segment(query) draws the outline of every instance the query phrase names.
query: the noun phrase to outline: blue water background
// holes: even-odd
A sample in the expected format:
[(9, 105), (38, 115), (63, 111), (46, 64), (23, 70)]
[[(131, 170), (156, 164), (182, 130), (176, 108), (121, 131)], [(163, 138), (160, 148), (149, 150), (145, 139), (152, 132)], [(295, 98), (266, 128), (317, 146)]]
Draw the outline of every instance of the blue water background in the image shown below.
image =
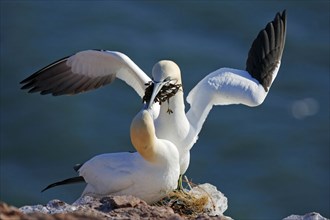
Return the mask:
[(280, 219), (293, 213), (300, 214), (316, 211), (329, 218), (329, 74), (329, 1), (156, 1), (1, 1), (1, 166), (0, 199), (16, 206), (43, 203), (56, 198), (72, 203), (79, 196), (84, 186), (80, 185), (60, 187), (40, 194), (41, 189), (52, 182), (75, 175), (72, 166), (101, 153), (133, 150), (129, 137), (129, 128), (131, 120), (141, 107), (141, 101), (132, 89), (119, 80), (109, 86), (82, 95), (57, 97), (28, 94), (20, 89), (20, 81), (44, 66), (60, 58), (85, 49), (104, 49), (121, 51), (126, 54), (149, 75), (154, 62), (163, 59), (172, 59), (181, 67), (185, 95), (207, 74), (221, 67), (244, 69), (248, 50), (257, 33), (273, 18), (276, 12), (288, 9), (288, 34), (281, 69), (265, 101), (261, 106), (254, 108), (238, 105), (214, 107), (209, 115), (198, 140), (191, 152), (191, 164), (186, 175), (195, 183), (211, 182), (228, 197), (229, 207), (225, 214), (237, 219)]

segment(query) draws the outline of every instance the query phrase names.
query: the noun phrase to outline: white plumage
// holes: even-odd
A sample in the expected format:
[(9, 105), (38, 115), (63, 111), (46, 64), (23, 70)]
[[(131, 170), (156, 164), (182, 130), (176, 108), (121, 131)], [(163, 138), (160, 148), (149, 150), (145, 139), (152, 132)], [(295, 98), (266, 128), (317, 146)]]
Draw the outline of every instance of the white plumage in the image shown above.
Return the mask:
[(81, 196), (90, 195), (97, 197), (102, 197), (106, 195), (132, 195), (138, 197), (151, 204), (161, 199), (176, 188), (180, 172), (179, 161), (179, 154), (175, 145), (169, 141), (156, 138), (154, 125), (152, 117), (150, 113), (150, 109), (142, 109), (134, 118), (131, 125), (131, 141), (137, 152), (132, 153), (126, 152), (102, 154), (94, 157), (77, 168), (80, 177), (75, 177), (54, 183), (46, 187), (43, 191), (55, 186), (71, 183), (85, 181), (87, 185)]
[[(196, 141), (199, 133), (207, 116), (213, 105), (243, 104), (249, 106), (258, 106), (263, 102), (278, 72), (285, 43), (286, 31), (286, 11), (277, 13), (273, 21), (269, 22), (265, 28), (261, 30), (251, 47), (246, 64), (246, 70), (240, 70), (228, 68), (221, 68), (209, 74), (195, 86), (188, 95), (187, 100), (191, 107), (186, 114), (182, 89), (169, 99), (168, 103), (163, 103), (159, 109), (158, 103), (152, 103), (150, 113), (154, 121), (156, 137), (171, 141), (178, 149), (180, 157), (180, 174), (184, 173), (189, 166), (190, 150)], [(45, 94), (61, 95), (66, 94), (75, 94), (91, 90), (110, 83), (116, 78), (123, 80), (135, 90), (141, 98), (145, 92), (146, 85), (151, 79), (130, 59), (121, 52), (86, 50), (60, 60), (42, 69), (21, 82), (25, 84), (21, 89), (30, 89), (29, 92), (38, 92)], [(159, 88), (166, 82), (173, 82), (181, 84), (181, 75), (179, 67), (173, 61), (161, 61), (155, 64), (152, 72), (154, 85)], [(109, 171), (101, 166), (97, 169), (102, 169), (105, 175)], [(169, 109), (173, 110), (172, 114), (167, 113)], [(139, 167), (145, 167), (140, 163)], [(104, 160), (100, 158), (95, 160)]]

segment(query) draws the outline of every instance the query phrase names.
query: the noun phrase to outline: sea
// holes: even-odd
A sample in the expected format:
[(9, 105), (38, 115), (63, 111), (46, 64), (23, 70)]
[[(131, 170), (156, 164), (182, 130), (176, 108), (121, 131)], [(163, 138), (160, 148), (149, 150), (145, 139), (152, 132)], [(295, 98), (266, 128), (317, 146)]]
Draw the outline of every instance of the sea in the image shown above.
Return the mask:
[(131, 121), (142, 106), (142, 101), (133, 89), (120, 80), (96, 90), (72, 96), (58, 96), (31, 94), (21, 90), (20, 81), (52, 62), (80, 51), (90, 49), (105, 49), (124, 53), (149, 75), (154, 64), (159, 60), (168, 59), (175, 61), (181, 70), (185, 97), (192, 88), (209, 73), (222, 67), (244, 69), (250, 46), (260, 30), (280, 12), (287, 10), (287, 37), (280, 70), (263, 104), (253, 108), (242, 105), (214, 106), (205, 122), (197, 142), (192, 149), (189, 169), (186, 173), (187, 179), (195, 184), (211, 183), (228, 198), (228, 208), (225, 214), (235, 219), (281, 219), (292, 214), (303, 214), (315, 211), (326, 217), (330, 218), (329, 88), (329, 52), (330, 0), (302, 1), (149, 1), (1, 1), (0, 68), (1, 103), (0, 200), (18, 207), (25, 205), (44, 204), (53, 199), (59, 199), (71, 204), (79, 197), (85, 185), (79, 184), (54, 188), (42, 193), (42, 189), (53, 182), (77, 175), (73, 168), (75, 164), (84, 162), (98, 154), (134, 150), (130, 141), (129, 130)]

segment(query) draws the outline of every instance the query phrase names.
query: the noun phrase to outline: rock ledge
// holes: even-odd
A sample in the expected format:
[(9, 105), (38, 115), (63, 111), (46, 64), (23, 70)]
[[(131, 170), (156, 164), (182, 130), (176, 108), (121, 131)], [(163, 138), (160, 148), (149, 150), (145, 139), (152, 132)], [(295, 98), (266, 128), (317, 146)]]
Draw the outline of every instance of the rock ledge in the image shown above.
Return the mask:
[(130, 196), (108, 196), (101, 198), (97, 198), (90, 196), (84, 196), (71, 205), (57, 199), (49, 201), (46, 205), (23, 206), (19, 209), (9, 206), (4, 203), (0, 203), (0, 219), (22, 219), (26, 220), (39, 219), (47, 219), (45, 220), (60, 219), (72, 220), (79, 219), (178, 219), (210, 219), (229, 220), (232, 218), (222, 215), (227, 208), (227, 198), (221, 192), (217, 190), (215, 186), (206, 183), (196, 186), (186, 193), (173, 193), (168, 196), (154, 205), (150, 205), (136, 197)]
[[(227, 208), (227, 198), (211, 184), (206, 183), (194, 187), (189, 191), (183, 192), (176, 192), (172, 193), (167, 197), (155, 204), (149, 205), (141, 199), (131, 196), (108, 196), (101, 198), (97, 198), (89, 196), (84, 196), (71, 205), (56, 199), (50, 201), (45, 205), (24, 206), (19, 209), (0, 201), (0, 220), (89, 220), (112, 219), (165, 219), (176, 220), (197, 219), (202, 220), (206, 219), (231, 220), (232, 218), (223, 215)], [(318, 213), (314, 212), (303, 215), (290, 215), (282, 220), (329, 220)]]

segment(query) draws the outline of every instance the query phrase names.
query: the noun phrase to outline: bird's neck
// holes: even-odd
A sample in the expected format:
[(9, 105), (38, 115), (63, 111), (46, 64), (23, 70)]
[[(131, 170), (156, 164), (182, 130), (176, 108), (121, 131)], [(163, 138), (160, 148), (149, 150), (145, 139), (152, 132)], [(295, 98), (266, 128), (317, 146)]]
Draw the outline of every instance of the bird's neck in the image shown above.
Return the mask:
[(185, 115), (185, 108), (183, 96), (183, 91), (181, 90), (179, 90), (176, 94), (167, 101), (161, 104), (160, 115), (172, 115), (175, 117), (181, 116), (182, 114)]
[(180, 145), (181, 147), (181, 142), (188, 133), (189, 131), (189, 123), (186, 117), (185, 112), (185, 108), (183, 96), (183, 92), (181, 90), (176, 93), (176, 95), (170, 98), (168, 102), (162, 103), (159, 115), (155, 123), (157, 128), (156, 130), (158, 138), (166, 139), (172, 142), (176, 145)]
[(137, 114), (132, 121), (130, 131), (131, 141), (133, 145), (141, 156), (147, 161), (151, 163), (161, 165), (164, 169), (171, 168), (173, 165), (178, 166), (179, 160), (179, 154), (175, 145), (167, 140), (161, 140), (156, 137), (155, 128), (154, 122), (148, 110), (143, 110)]
[(143, 110), (136, 115), (131, 124), (130, 132), (131, 140), (132, 143), (135, 148), (144, 159), (152, 163), (155, 159), (155, 150), (156, 138), (154, 124), (152, 119), (149, 113), (145, 110)]

